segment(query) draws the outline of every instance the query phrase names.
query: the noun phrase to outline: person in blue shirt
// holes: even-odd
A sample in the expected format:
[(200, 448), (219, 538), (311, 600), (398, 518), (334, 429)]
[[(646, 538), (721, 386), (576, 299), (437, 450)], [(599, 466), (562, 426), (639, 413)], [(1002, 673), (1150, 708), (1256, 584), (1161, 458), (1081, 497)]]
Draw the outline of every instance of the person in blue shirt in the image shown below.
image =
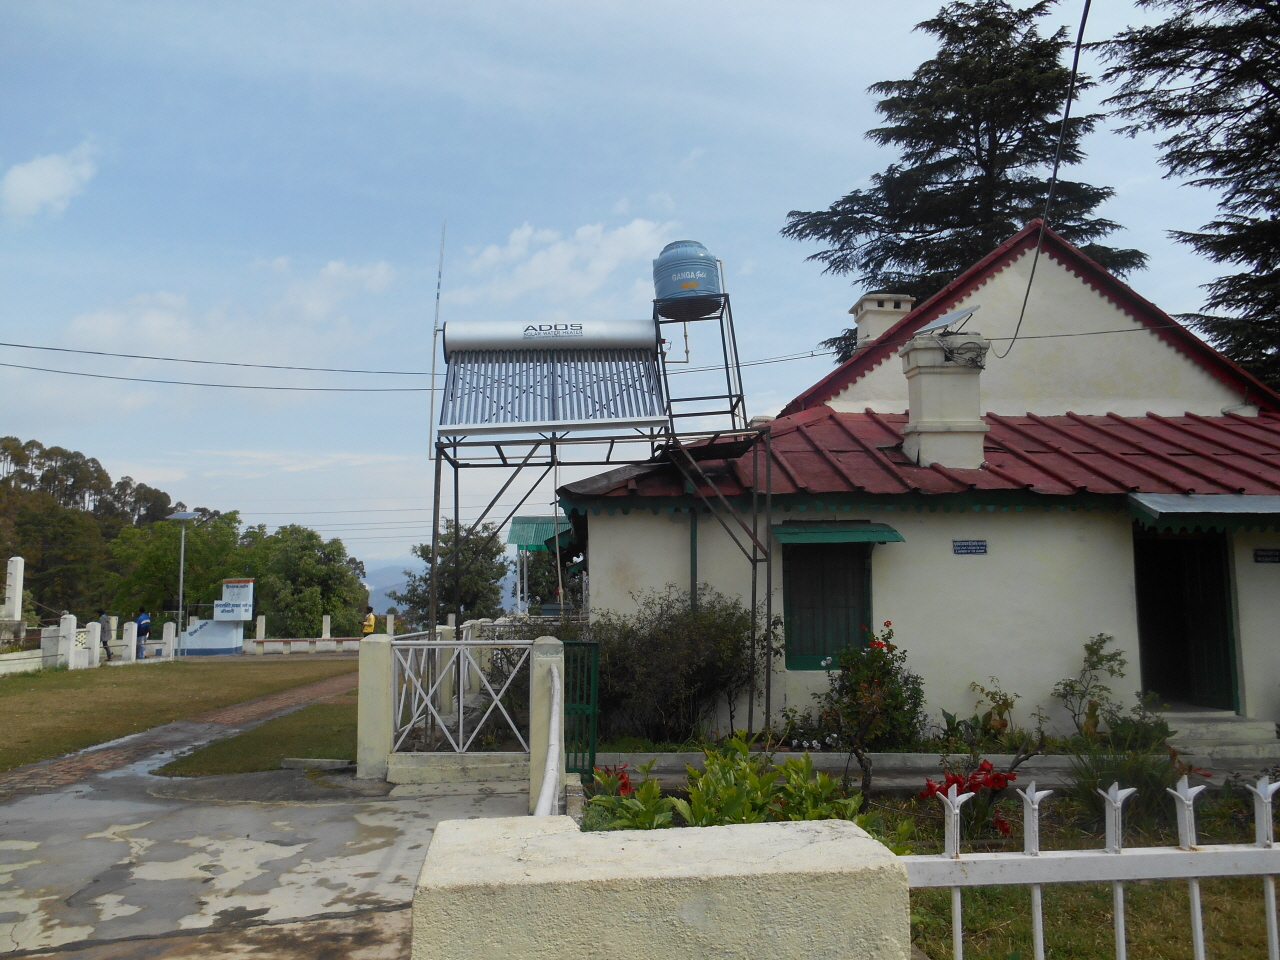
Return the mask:
[(137, 627), (137, 659), (143, 659), (145, 655), (144, 641), (149, 638), (151, 626), (151, 617), (144, 607), (139, 613), (136, 619)]

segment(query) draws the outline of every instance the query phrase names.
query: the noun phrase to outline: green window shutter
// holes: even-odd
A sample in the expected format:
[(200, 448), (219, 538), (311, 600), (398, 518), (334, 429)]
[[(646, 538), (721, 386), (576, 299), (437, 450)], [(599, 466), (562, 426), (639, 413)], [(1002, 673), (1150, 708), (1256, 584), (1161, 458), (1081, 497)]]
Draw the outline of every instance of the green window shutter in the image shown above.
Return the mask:
[(864, 644), (870, 613), (870, 545), (865, 543), (785, 543), (783, 553), (785, 656), (786, 667), (793, 670), (826, 669), (822, 661), (837, 654), (847, 646)]

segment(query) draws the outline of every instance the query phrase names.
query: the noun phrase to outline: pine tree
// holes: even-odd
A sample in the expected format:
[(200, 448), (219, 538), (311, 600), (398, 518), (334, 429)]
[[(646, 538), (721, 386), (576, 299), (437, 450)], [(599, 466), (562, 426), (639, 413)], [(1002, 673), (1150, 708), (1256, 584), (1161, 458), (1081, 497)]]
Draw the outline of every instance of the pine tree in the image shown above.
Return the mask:
[(1119, 92), (1107, 101), (1133, 123), (1120, 132), (1159, 131), (1169, 134), (1160, 144), (1167, 174), (1220, 192), (1219, 216), (1197, 231), (1171, 231), (1172, 235), (1217, 263), (1243, 268), (1206, 284), (1205, 312), (1180, 317), (1199, 329), (1228, 356), (1270, 385), (1280, 387), (1280, 156), (1276, 147), (1280, 122), (1280, 3), (1275, 0), (1138, 0), (1141, 7), (1169, 12), (1166, 22), (1127, 30), (1101, 46), (1113, 64), (1105, 79), (1120, 82)]
[[(1043, 211), (1054, 154), (1062, 134), (1062, 166), (1078, 164), (1085, 158), (1079, 141), (1095, 127), (1100, 115), (1075, 116), (1064, 127), (1061, 119), (1070, 84), (1070, 72), (1060, 61), (1070, 42), (1065, 29), (1042, 37), (1036, 25), (1054, 3), (1050, 0), (1020, 10), (1002, 0), (948, 3), (936, 16), (916, 27), (939, 38), (938, 56), (920, 65), (910, 79), (875, 83), (869, 91), (882, 98), (875, 108), (889, 123), (866, 134), (872, 141), (899, 149), (901, 159), (873, 177), (871, 187), (852, 191), (824, 211), (790, 211), (783, 235), (799, 240), (818, 240), (830, 245), (809, 258), (826, 264), (825, 272), (856, 275), (855, 285), (924, 297), (933, 294)], [(1142, 252), (1101, 246), (1094, 242), (1119, 228), (1117, 223), (1092, 215), (1114, 190), (1059, 179), (1050, 218), (1053, 228), (1107, 268), (1119, 273), (1143, 267), (1146, 257)], [(851, 354), (850, 332), (823, 345)], [(1088, 89), (1091, 81), (1081, 76), (1075, 89)]]

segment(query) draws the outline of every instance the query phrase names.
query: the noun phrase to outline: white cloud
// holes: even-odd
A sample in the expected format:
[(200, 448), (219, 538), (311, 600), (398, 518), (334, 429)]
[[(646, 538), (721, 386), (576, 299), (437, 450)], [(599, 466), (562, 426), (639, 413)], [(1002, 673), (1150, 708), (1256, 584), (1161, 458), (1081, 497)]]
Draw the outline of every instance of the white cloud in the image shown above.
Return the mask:
[(361, 289), (374, 293), (384, 292), (395, 277), (395, 270), (385, 260), (365, 266), (350, 265), (342, 261), (331, 261), (313, 277), (295, 282), (290, 288), (285, 302), (300, 309), (304, 317), (311, 320), (322, 320), (328, 318), (344, 299)]
[(624, 197), (618, 200), (613, 206), (612, 211), (615, 215), (624, 216), (630, 213), (630, 203), (628, 198)]
[(672, 197), (666, 191), (661, 191), (650, 194), (648, 198), (648, 203), (651, 208), (667, 213), (672, 213), (675, 209), (675, 203)]
[(468, 268), (475, 274), (487, 275), (481, 283), (453, 290), (449, 298), (455, 303), (473, 303), (478, 301), (509, 302), (519, 299), (538, 299), (551, 302), (582, 301), (612, 284), (631, 294), (632, 277), (618, 277), (620, 270), (649, 265), (676, 227), (676, 223), (660, 223), (638, 218), (625, 225), (610, 230), (602, 224), (587, 224), (576, 229), (571, 236), (562, 237), (553, 230), (536, 230), (527, 223), (511, 233), (505, 246), (489, 246), (475, 256)]
[(96, 166), (92, 160), (93, 146), (87, 141), (64, 154), (49, 154), (9, 168), (0, 181), (0, 206), (8, 218), (19, 221), (27, 220), (43, 212), (56, 216), (65, 210), (71, 200), (96, 173)]

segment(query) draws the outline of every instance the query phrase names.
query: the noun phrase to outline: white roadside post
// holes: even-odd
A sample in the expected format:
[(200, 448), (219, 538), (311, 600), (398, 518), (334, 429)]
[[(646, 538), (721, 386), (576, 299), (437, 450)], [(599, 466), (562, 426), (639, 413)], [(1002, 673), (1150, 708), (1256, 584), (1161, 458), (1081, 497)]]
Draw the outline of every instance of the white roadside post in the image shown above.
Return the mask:
[(122, 635), (123, 647), (121, 659), (124, 663), (136, 662), (137, 646), (137, 623), (133, 621), (127, 621), (122, 628)]
[(532, 645), (530, 666), (529, 809), (531, 814), (538, 812), (539, 802), (549, 770), (551, 782), (545, 784), (551, 800), (544, 807), (543, 815), (556, 815), (559, 811), (559, 797), (563, 786), (565, 759), (563, 736), (563, 688), (564, 662), (563, 643), (555, 637), (539, 637)]
[(160, 656), (165, 659), (173, 659), (175, 654), (176, 624), (172, 621), (168, 621), (163, 624), (162, 637), (162, 647), (160, 652)]
[(322, 627), (320, 639), (325, 640), (331, 639), (331, 615), (326, 614), (322, 616)]
[(76, 647), (77, 622), (75, 615), (65, 613), (59, 620), (58, 650), (58, 662), (66, 664), (69, 669), (78, 669), (75, 653)]
[(85, 626), (86, 634), (85, 649), (87, 666), (91, 668), (99, 667), (101, 660), (101, 624), (97, 621), (92, 621)]
[[(181, 522), (180, 546), (179, 593), (179, 621), (185, 618), (184, 592), (185, 558), (185, 539), (186, 521), (196, 518), (200, 515), (195, 512), (180, 511), (167, 516), (166, 520), (177, 520)], [(168, 656), (174, 656), (171, 647)]]
[(395, 621), (396, 615), (389, 613), (386, 616), (386, 632), (388, 636), (395, 637)]
[(22, 621), (22, 599), (25, 563), (24, 558), (19, 555), (8, 559), (4, 611), (0, 616), (0, 620), (13, 621)]

